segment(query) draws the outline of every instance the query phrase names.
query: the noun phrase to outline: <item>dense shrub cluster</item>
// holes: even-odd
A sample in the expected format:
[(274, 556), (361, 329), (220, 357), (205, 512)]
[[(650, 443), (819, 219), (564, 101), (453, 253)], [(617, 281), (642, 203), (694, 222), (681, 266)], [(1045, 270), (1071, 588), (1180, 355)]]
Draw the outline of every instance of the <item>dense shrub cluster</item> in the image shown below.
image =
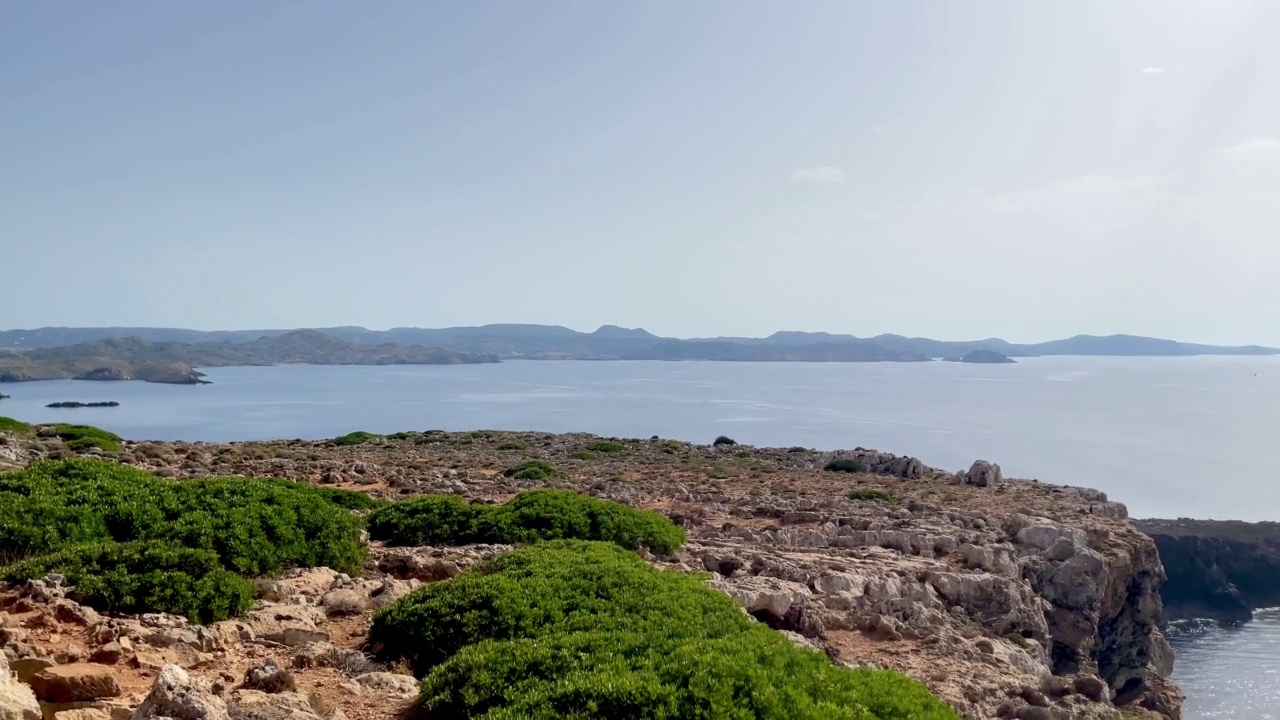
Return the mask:
[(93, 426), (70, 424), (56, 424), (51, 426), (58, 437), (63, 440), (69, 449), (76, 452), (83, 452), (91, 448), (97, 448), (106, 452), (120, 452), (122, 439), (118, 435)]
[(173, 482), (127, 466), (84, 458), (35, 464), (27, 469), (0, 475), (0, 565), (15, 563), (0, 572), (15, 577), (57, 572), (71, 577), (83, 602), (99, 609), (173, 612), (203, 620), (241, 611), (247, 585), (240, 576), (271, 575), (291, 567), (329, 566), (343, 572), (358, 572), (364, 559), (359, 520), (347, 509), (372, 506), (362, 494), (274, 479), (223, 478)]
[(471, 543), (530, 543), (543, 540), (573, 539), (606, 541), (633, 550), (645, 547), (657, 553), (669, 554), (682, 545), (685, 539), (684, 532), (669, 519), (656, 512), (642, 510), (564, 490), (534, 490), (522, 493), (503, 505), (468, 504), (455, 496), (422, 496), (381, 507), (369, 516), (368, 526), (371, 538), (395, 545), (466, 544)]
[(512, 720), (519, 718), (659, 718), (927, 720), (958, 717), (918, 683), (891, 671), (839, 668), (821, 654), (796, 647), (783, 636), (750, 619), (730, 598), (707, 587), (696, 575), (654, 569), (629, 552), (605, 543), (561, 541), (536, 544), (471, 569), (454, 579), (424, 587), (378, 614), (370, 631), (371, 646), (386, 660), (406, 660), (422, 680), (420, 706), (426, 716)]
[(867, 488), (861, 488), (849, 492), (847, 496), (850, 500), (859, 501), (882, 501), (892, 505), (898, 502), (896, 497), (885, 491), (877, 489)]
[(562, 473), (553, 466), (543, 460), (528, 460), (503, 471), (503, 476), (521, 480), (543, 480), (561, 477)]
[(731, 446), (739, 444), (731, 438), (722, 435), (717, 437), (713, 442), (713, 446)]
[(0, 432), (19, 434), (24, 434), (28, 433), (32, 430), (32, 426), (26, 423), (7, 417), (0, 416)]
[(101, 542), (76, 546), (30, 559), (5, 568), (2, 579), (9, 583), (39, 578), (54, 572), (61, 574), (75, 587), (75, 595), (80, 602), (101, 610), (127, 613), (164, 612), (186, 616), (194, 622), (210, 623), (239, 614), (253, 606), (254, 588), (249, 581), (223, 568), (215, 552), (178, 547), (160, 540), (127, 543)]
[(838, 459), (827, 463), (823, 468), (823, 471), (852, 473), (854, 474), (867, 472), (865, 466), (861, 463), (852, 459)]
[(601, 440), (589, 443), (586, 447), (587, 451), (599, 453), (620, 453), (625, 450), (625, 446), (619, 442), (611, 440)]
[(341, 446), (352, 446), (359, 445), (377, 438), (377, 435), (364, 431), (356, 431), (335, 438), (331, 441), (336, 445)]

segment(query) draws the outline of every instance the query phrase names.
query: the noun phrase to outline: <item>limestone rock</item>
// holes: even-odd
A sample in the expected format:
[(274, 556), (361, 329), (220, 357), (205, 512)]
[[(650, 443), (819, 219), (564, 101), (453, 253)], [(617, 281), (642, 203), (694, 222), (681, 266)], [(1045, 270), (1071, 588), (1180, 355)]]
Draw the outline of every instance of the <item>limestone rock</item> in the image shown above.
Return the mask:
[(967, 484), (981, 487), (985, 487), (997, 484), (1003, 481), (1000, 465), (983, 460), (976, 460), (964, 476), (964, 480)]
[(228, 714), (232, 720), (318, 720), (318, 716), (306, 697), (294, 692), (267, 693), (250, 689), (238, 689), (231, 694), (227, 701)]
[(370, 604), (368, 596), (351, 589), (336, 589), (325, 593), (321, 600), (321, 605), (330, 616), (339, 616), (359, 614), (368, 608)]
[(89, 663), (77, 663), (46, 668), (32, 677), (30, 684), (37, 697), (42, 701), (54, 703), (64, 703), (86, 701), (119, 696), (121, 691), (113, 670), (108, 666)]
[(175, 665), (167, 665), (162, 668), (146, 698), (133, 713), (132, 720), (156, 720), (169, 717), (173, 720), (230, 720), (226, 703), (188, 675), (186, 671)]
[(418, 692), (418, 681), (412, 676), (381, 672), (370, 672), (355, 678), (356, 682), (365, 688), (385, 692), (397, 694), (412, 694)]
[(296, 684), (294, 679), (287, 669), (279, 667), (273, 659), (268, 659), (264, 662), (246, 671), (243, 686), (247, 689), (256, 690), (266, 693), (272, 693), (291, 692), (296, 690)]
[(4, 654), (0, 652), (0, 720), (42, 720), (42, 711), (35, 695), (30, 687), (26, 684), (18, 681), (11, 673)]

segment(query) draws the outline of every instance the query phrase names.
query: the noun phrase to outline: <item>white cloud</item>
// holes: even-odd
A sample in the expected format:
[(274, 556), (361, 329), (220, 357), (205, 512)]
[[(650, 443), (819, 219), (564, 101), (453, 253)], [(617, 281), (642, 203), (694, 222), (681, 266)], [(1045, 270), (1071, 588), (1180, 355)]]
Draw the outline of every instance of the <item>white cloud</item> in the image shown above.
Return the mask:
[(1141, 70), (1142, 73), (1147, 74), (1161, 74), (1165, 71), (1160, 67), (1146, 67)]
[(1263, 164), (1280, 163), (1280, 139), (1270, 138), (1253, 138), (1219, 150), (1220, 154), (1229, 162), (1236, 166)]
[(792, 180), (807, 182), (824, 183), (837, 183), (843, 181), (844, 177), (843, 173), (839, 168), (832, 166), (819, 166), (817, 167), (806, 168), (795, 171), (791, 176)]

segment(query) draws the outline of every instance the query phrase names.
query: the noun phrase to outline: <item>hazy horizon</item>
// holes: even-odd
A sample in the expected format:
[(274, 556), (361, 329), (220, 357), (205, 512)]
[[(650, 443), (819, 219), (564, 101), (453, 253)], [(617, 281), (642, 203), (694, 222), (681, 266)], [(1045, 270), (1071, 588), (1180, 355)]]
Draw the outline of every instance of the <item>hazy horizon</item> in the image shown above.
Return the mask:
[(1014, 345), (1031, 345), (1083, 336), (1103, 337), (1115, 336), (1145, 337), (1191, 344), (1204, 344), (1222, 347), (1269, 347), (1257, 342), (1203, 343), (1178, 337), (1144, 336), (1132, 333), (1114, 333), (1106, 335), (1091, 333), (1076, 333), (1066, 336), (1025, 339), (995, 334), (990, 334), (979, 337), (941, 337), (909, 335), (887, 331), (861, 335), (854, 333), (825, 330), (800, 330), (793, 328), (783, 328), (757, 335), (730, 335), (722, 333), (703, 335), (670, 335), (654, 331), (644, 326), (628, 327), (610, 323), (588, 328), (574, 327), (558, 323), (512, 323), (500, 322), (463, 326), (410, 326), (370, 327), (366, 325), (323, 325), (288, 327), (230, 327), (200, 328), (185, 326), (72, 326), (64, 325), (16, 328), (0, 328), (0, 332), (31, 332), (54, 329), (112, 329), (116, 328), (166, 330), (187, 330), (201, 332), (271, 332), (303, 330), (321, 331), (349, 327), (379, 332), (407, 329), (444, 330), (466, 327), (528, 325), (563, 328), (582, 333), (591, 333), (604, 327), (621, 327), (627, 330), (644, 330), (658, 337), (672, 339), (712, 340), (722, 338), (765, 338), (780, 332), (823, 333), (835, 336), (852, 336), (869, 340), (884, 335), (895, 335), (912, 339), (925, 339), (944, 342), (979, 342), (987, 340), (1001, 340)]
[(899, 3), (654, 2), (641, 4), (546, 2), (320, 4), (300, 1), (106, 4), (70, 0), (13, 5), (0, 26), (0, 238), (0, 282), (13, 300), (0, 309), (0, 328), (123, 326), (268, 329), (357, 325), (374, 328), (539, 323), (587, 330), (610, 323), (674, 337), (766, 336), (779, 329), (1029, 343), (1080, 335), (1131, 334), (1207, 344), (1280, 346), (1280, 331), (1264, 308), (1280, 306), (1280, 81), (1280, 46), (1271, 40), (1280, 5), (1261, 0), (1040, 4), (911, 0)]

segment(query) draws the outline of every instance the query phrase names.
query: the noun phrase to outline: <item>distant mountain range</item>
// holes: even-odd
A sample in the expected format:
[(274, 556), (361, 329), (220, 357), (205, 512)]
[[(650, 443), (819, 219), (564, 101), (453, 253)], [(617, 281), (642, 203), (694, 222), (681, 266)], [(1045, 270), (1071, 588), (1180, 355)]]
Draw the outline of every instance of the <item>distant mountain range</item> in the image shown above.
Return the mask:
[(643, 330), (606, 325), (588, 334), (559, 326), (516, 324), (434, 329), (406, 328), (378, 331), (350, 326), (300, 330), (203, 331), (165, 328), (52, 328), (0, 331), (0, 381), (64, 378), (105, 379), (154, 379), (165, 382), (199, 382), (197, 367), (299, 363), (360, 365), (478, 363), (515, 359), (777, 361), (844, 362), (919, 362), (933, 359), (971, 357), (970, 361), (999, 362), (1000, 358), (1051, 355), (1160, 356), (1280, 354), (1280, 350), (1258, 346), (1214, 346), (1127, 335), (1081, 336), (1035, 344), (1014, 344), (998, 338), (954, 342), (887, 334), (869, 338), (823, 333), (782, 331), (765, 338), (726, 337), (689, 339), (662, 338)]

